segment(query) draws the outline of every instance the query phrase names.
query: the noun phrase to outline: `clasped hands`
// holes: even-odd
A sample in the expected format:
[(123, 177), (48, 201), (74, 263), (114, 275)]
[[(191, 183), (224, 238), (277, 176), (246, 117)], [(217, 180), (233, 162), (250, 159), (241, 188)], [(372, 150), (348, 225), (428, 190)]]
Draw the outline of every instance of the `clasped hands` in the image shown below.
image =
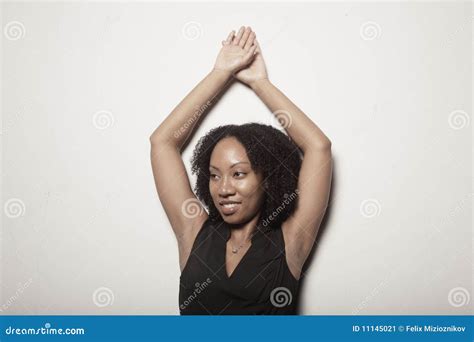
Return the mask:
[(238, 80), (251, 87), (253, 87), (258, 80), (268, 79), (266, 68), (261, 52), (260, 48), (256, 39), (256, 35), (251, 28), (242, 26), (236, 34), (233, 30), (228, 36), (226, 40), (222, 41), (222, 47), (217, 57), (214, 68), (216, 70), (228, 73)]

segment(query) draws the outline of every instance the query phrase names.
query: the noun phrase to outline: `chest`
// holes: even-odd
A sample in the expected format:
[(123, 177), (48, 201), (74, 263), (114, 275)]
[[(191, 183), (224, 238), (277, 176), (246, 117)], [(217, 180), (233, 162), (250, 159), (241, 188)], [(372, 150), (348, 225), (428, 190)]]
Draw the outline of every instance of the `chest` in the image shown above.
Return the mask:
[(225, 262), (226, 274), (229, 279), (233, 274), (237, 268), (241, 263), (245, 261), (245, 257), (249, 252), (251, 248), (251, 243), (245, 244), (247, 245), (237, 247), (233, 245), (229, 240), (226, 245)]
[[(230, 241), (226, 241), (217, 235), (204, 241), (191, 253), (186, 270), (181, 276), (181, 280), (183, 284), (192, 285), (210, 277), (223, 286), (235, 289), (245, 290), (250, 288), (251, 285), (257, 285), (264, 286), (265, 283), (272, 282), (276, 275), (280, 273), (282, 269), (282, 263), (284, 256), (281, 249), (275, 244), (263, 237), (244, 245), (239, 250), (238, 246), (233, 246)], [(238, 249), (237, 253), (232, 252), (233, 249)]]
[(263, 313), (273, 308), (271, 301), (272, 292), (278, 287), (286, 287), (296, 294), (296, 285), (291, 282), (285, 262), (284, 248), (276, 242), (262, 236), (239, 249), (237, 253), (233, 253), (231, 249), (237, 249), (220, 235), (216, 234), (198, 242), (189, 259), (186, 267), (180, 278), (180, 302), (187, 312), (201, 312), (203, 307), (212, 314), (222, 314), (222, 312), (249, 311)]

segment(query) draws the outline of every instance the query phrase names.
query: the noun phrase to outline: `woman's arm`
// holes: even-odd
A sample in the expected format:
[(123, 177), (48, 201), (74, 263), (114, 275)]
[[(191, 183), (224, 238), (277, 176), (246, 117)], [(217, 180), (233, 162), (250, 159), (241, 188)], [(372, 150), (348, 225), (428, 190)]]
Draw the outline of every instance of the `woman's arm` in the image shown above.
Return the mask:
[(331, 142), (314, 122), (309, 118), (275, 86), (267, 79), (263, 79), (252, 84), (252, 88), (258, 96), (275, 115), (280, 120), (285, 123), (284, 128), (293, 141), (299, 146), (303, 153), (303, 160), (298, 179), (298, 197), (295, 212), (281, 225), (285, 237), (287, 260), (290, 269), (295, 277), (299, 279), (302, 268), (314, 244), (320, 225), (325, 213), (328, 203), (332, 173), (332, 165)]
[(218, 70), (212, 70), (176, 107), (153, 133), (150, 137), (151, 150), (150, 152), (151, 162), (156, 188), (161, 202), (179, 243), (186, 243), (187, 238), (192, 238), (193, 233), (207, 219), (207, 215), (200, 205), (192, 190), (184, 164), (181, 157), (182, 147), (196, 128), (201, 116), (212, 100), (216, 96), (229, 80), (231, 74)]
[(202, 208), (199, 201), (195, 196), (192, 190), (181, 155), (182, 147), (196, 128), (201, 116), (208, 107), (213, 99), (224, 87), (228, 81), (232, 79), (232, 74), (252, 61), (256, 47), (253, 43), (247, 46), (249, 36), (242, 28), (234, 38), (234, 30), (224, 42), (213, 69), (177, 106), (150, 136), (151, 150), (150, 154), (153, 174), (158, 195), (177, 238), (180, 251), (180, 263), (182, 269), (189, 254), (195, 237), (202, 224), (207, 218), (207, 214)]
[(213, 98), (217, 96), (231, 78), (232, 74), (223, 70), (213, 69), (192, 90), (174, 109), (159, 126), (154, 131), (150, 137), (150, 141), (153, 146), (158, 144), (173, 147), (178, 150), (181, 151), (183, 145), (197, 127), (197, 123), (204, 112), (211, 104)]
[(300, 147), (304, 154), (313, 150), (330, 150), (331, 142), (316, 124), (307, 116), (287, 97), (274, 85), (266, 78), (251, 83), (251, 87), (257, 95), (273, 113), (279, 121), (283, 122), (283, 126), (293, 141)]
[[(236, 74), (235, 77), (250, 86), (259, 97), (283, 125), (287, 133), (303, 152), (303, 160), (298, 179), (298, 200), (294, 213), (283, 223), (282, 228), (285, 238), (287, 259), (290, 269), (295, 277), (299, 278), (302, 267), (312, 248), (328, 203), (332, 173), (332, 165), (331, 142), (318, 126), (275, 86), (269, 81), (259, 47), (257, 49), (258, 55), (253, 63), (247, 68)], [(284, 160), (280, 161), (284, 164)]]

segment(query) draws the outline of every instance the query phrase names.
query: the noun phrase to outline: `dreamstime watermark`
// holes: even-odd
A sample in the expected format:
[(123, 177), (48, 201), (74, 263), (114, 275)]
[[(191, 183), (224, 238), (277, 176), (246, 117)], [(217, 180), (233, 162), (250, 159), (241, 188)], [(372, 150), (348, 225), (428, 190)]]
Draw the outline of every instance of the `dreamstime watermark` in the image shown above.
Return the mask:
[(5, 328), (5, 334), (8, 335), (85, 335), (85, 328), (52, 328), (50, 323), (45, 323), (44, 327), (36, 328), (17, 328), (10, 326), (7, 328)]
[(8, 119), (9, 120), (3, 120), (3, 124), (0, 133), (0, 135), (2, 135), (12, 128), (15, 124), (15, 123), (20, 116), (20, 114), (19, 113), (15, 113), (13, 117)]
[(356, 315), (367, 306), (367, 304), (371, 301), (379, 294), (381, 289), (387, 285), (390, 277), (392, 273), (391, 273), (374, 288), (372, 290), (364, 299), (362, 302), (360, 302), (357, 306), (352, 312), (353, 315)]
[(7, 217), (12, 218), (17, 218), (25, 215), (26, 207), (25, 209), (25, 204), (21, 199), (15, 198), (9, 198), (4, 205), (4, 212)]
[(435, 271), (428, 273), (428, 277), (424, 279), (424, 284), (420, 291), (422, 291), (428, 287), (432, 287), (434, 283), (441, 283), (437, 280), (453, 265), (463, 262), (463, 257), (466, 262), (468, 264), (472, 263), (468, 255), (471, 253), (471, 247), (469, 243), (463, 248), (457, 248), (453, 253), (449, 253), (440, 265), (436, 265)]
[(99, 307), (103, 307), (108, 306), (113, 304), (114, 300), (114, 295), (113, 291), (109, 288), (105, 287), (98, 287), (94, 292), (92, 296), (92, 299), (95, 305)]
[(280, 109), (273, 112), (273, 115), (268, 118), (270, 118), (270, 122), (271, 126), (275, 120), (281, 127), (285, 129), (289, 128), (292, 124), (292, 118), (291, 113), (285, 110)]
[(115, 122), (113, 114), (109, 111), (103, 110), (96, 112), (93, 117), (93, 124), (95, 128), (102, 130), (106, 129), (112, 126), (113, 126), (114, 122)]
[(451, 289), (449, 293), (448, 294), (448, 302), (454, 307), (460, 307), (469, 304), (470, 300), (470, 296), (469, 292), (466, 288), (460, 287), (456, 287), (452, 289)]
[(202, 25), (198, 22), (194, 21), (190, 21), (185, 24), (182, 29), (182, 34), (185, 39), (190, 40), (195, 40), (201, 37), (203, 33)]
[(199, 294), (201, 294), (212, 282), (211, 278), (207, 278), (203, 283), (195, 283), (195, 289), (194, 289), (192, 294), (187, 297), (180, 306), (180, 309), (183, 310), (193, 302), (195, 298), (197, 298)]
[(4, 34), (7, 39), (12, 41), (21, 39), (22, 38), (26, 35), (26, 31), (25, 27), (21, 22), (17, 21), (12, 21), (8, 23), (7, 23), (4, 28)]
[(293, 200), (297, 198), (299, 193), (299, 189), (295, 189), (295, 191), (289, 195), (288, 194), (284, 194), (284, 199), (282, 203), (266, 218), (263, 220), (262, 225), (266, 227), (267, 226), (269, 225), (271, 221), (275, 219)]
[(450, 127), (455, 130), (459, 130), (470, 125), (470, 117), (467, 112), (460, 110), (455, 110), (449, 114), (448, 121)]
[(461, 33), (466, 30), (467, 23), (469, 26), (469, 22), (467, 21), (465, 22), (463, 22), (461, 26), (458, 26), (456, 30), (448, 35), (448, 36), (444, 42), (443, 47), (445, 48), (449, 48), (449, 45), (453, 44), (453, 43), (455, 40), (455, 38), (460, 37)]
[(454, 207), (450, 208), (448, 214), (444, 215), (433, 227), (435, 232), (440, 233), (441, 233), (441, 227), (445, 226), (451, 221), (460, 213), (465, 210), (466, 206), (470, 200), (471, 202), (474, 195), (474, 192), (470, 192), (465, 195)]
[(286, 306), (290, 305), (292, 301), (292, 294), (291, 292), (288, 288), (284, 287), (278, 287), (274, 289), (273, 289), (270, 295), (270, 300), (273, 306), (280, 308)]
[(182, 203), (181, 210), (182, 214), (187, 218), (195, 218), (199, 216), (203, 213), (203, 208), (200, 201), (198, 199), (194, 198), (189, 198)]
[(195, 111), (192, 117), (190, 118), (178, 129), (173, 134), (175, 138), (179, 138), (183, 133), (187, 131), (187, 130), (193, 123), (199, 119), (199, 118), (212, 103), (208, 100), (206, 103), (199, 108), (195, 110)]
[(8, 310), (8, 308), (12, 306), (12, 305), (21, 295), (31, 284), (33, 280), (32, 278), (29, 278), (24, 284), (20, 283), (19, 287), (13, 295), (7, 299), (7, 301), (0, 306), (0, 312), (4, 312), (4, 311)]
[(367, 199), (363, 201), (362, 202), (360, 206), (360, 212), (363, 216), (367, 218), (371, 218), (380, 215), (381, 210), (381, 206), (378, 200), (374, 199)]
[(373, 21), (368, 21), (361, 25), (360, 30), (360, 35), (362, 39), (367, 40), (374, 40), (380, 36), (382, 31), (382, 30), (379, 24)]

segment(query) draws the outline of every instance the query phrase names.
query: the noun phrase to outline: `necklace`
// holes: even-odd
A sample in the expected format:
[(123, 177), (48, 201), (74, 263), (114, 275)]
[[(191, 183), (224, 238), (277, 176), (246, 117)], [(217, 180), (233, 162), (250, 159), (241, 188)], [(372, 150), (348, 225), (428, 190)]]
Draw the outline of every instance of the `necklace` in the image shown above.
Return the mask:
[[(235, 254), (248, 242), (246, 241), (241, 244), (240, 245), (238, 248), (235, 248), (232, 243), (233, 242), (230, 242), (232, 249), (233, 250), (231, 250), (233, 254)], [(249, 240), (247, 241), (252, 241), (251, 240), (253, 237), (255, 233), (254, 231), (251, 235)]]

